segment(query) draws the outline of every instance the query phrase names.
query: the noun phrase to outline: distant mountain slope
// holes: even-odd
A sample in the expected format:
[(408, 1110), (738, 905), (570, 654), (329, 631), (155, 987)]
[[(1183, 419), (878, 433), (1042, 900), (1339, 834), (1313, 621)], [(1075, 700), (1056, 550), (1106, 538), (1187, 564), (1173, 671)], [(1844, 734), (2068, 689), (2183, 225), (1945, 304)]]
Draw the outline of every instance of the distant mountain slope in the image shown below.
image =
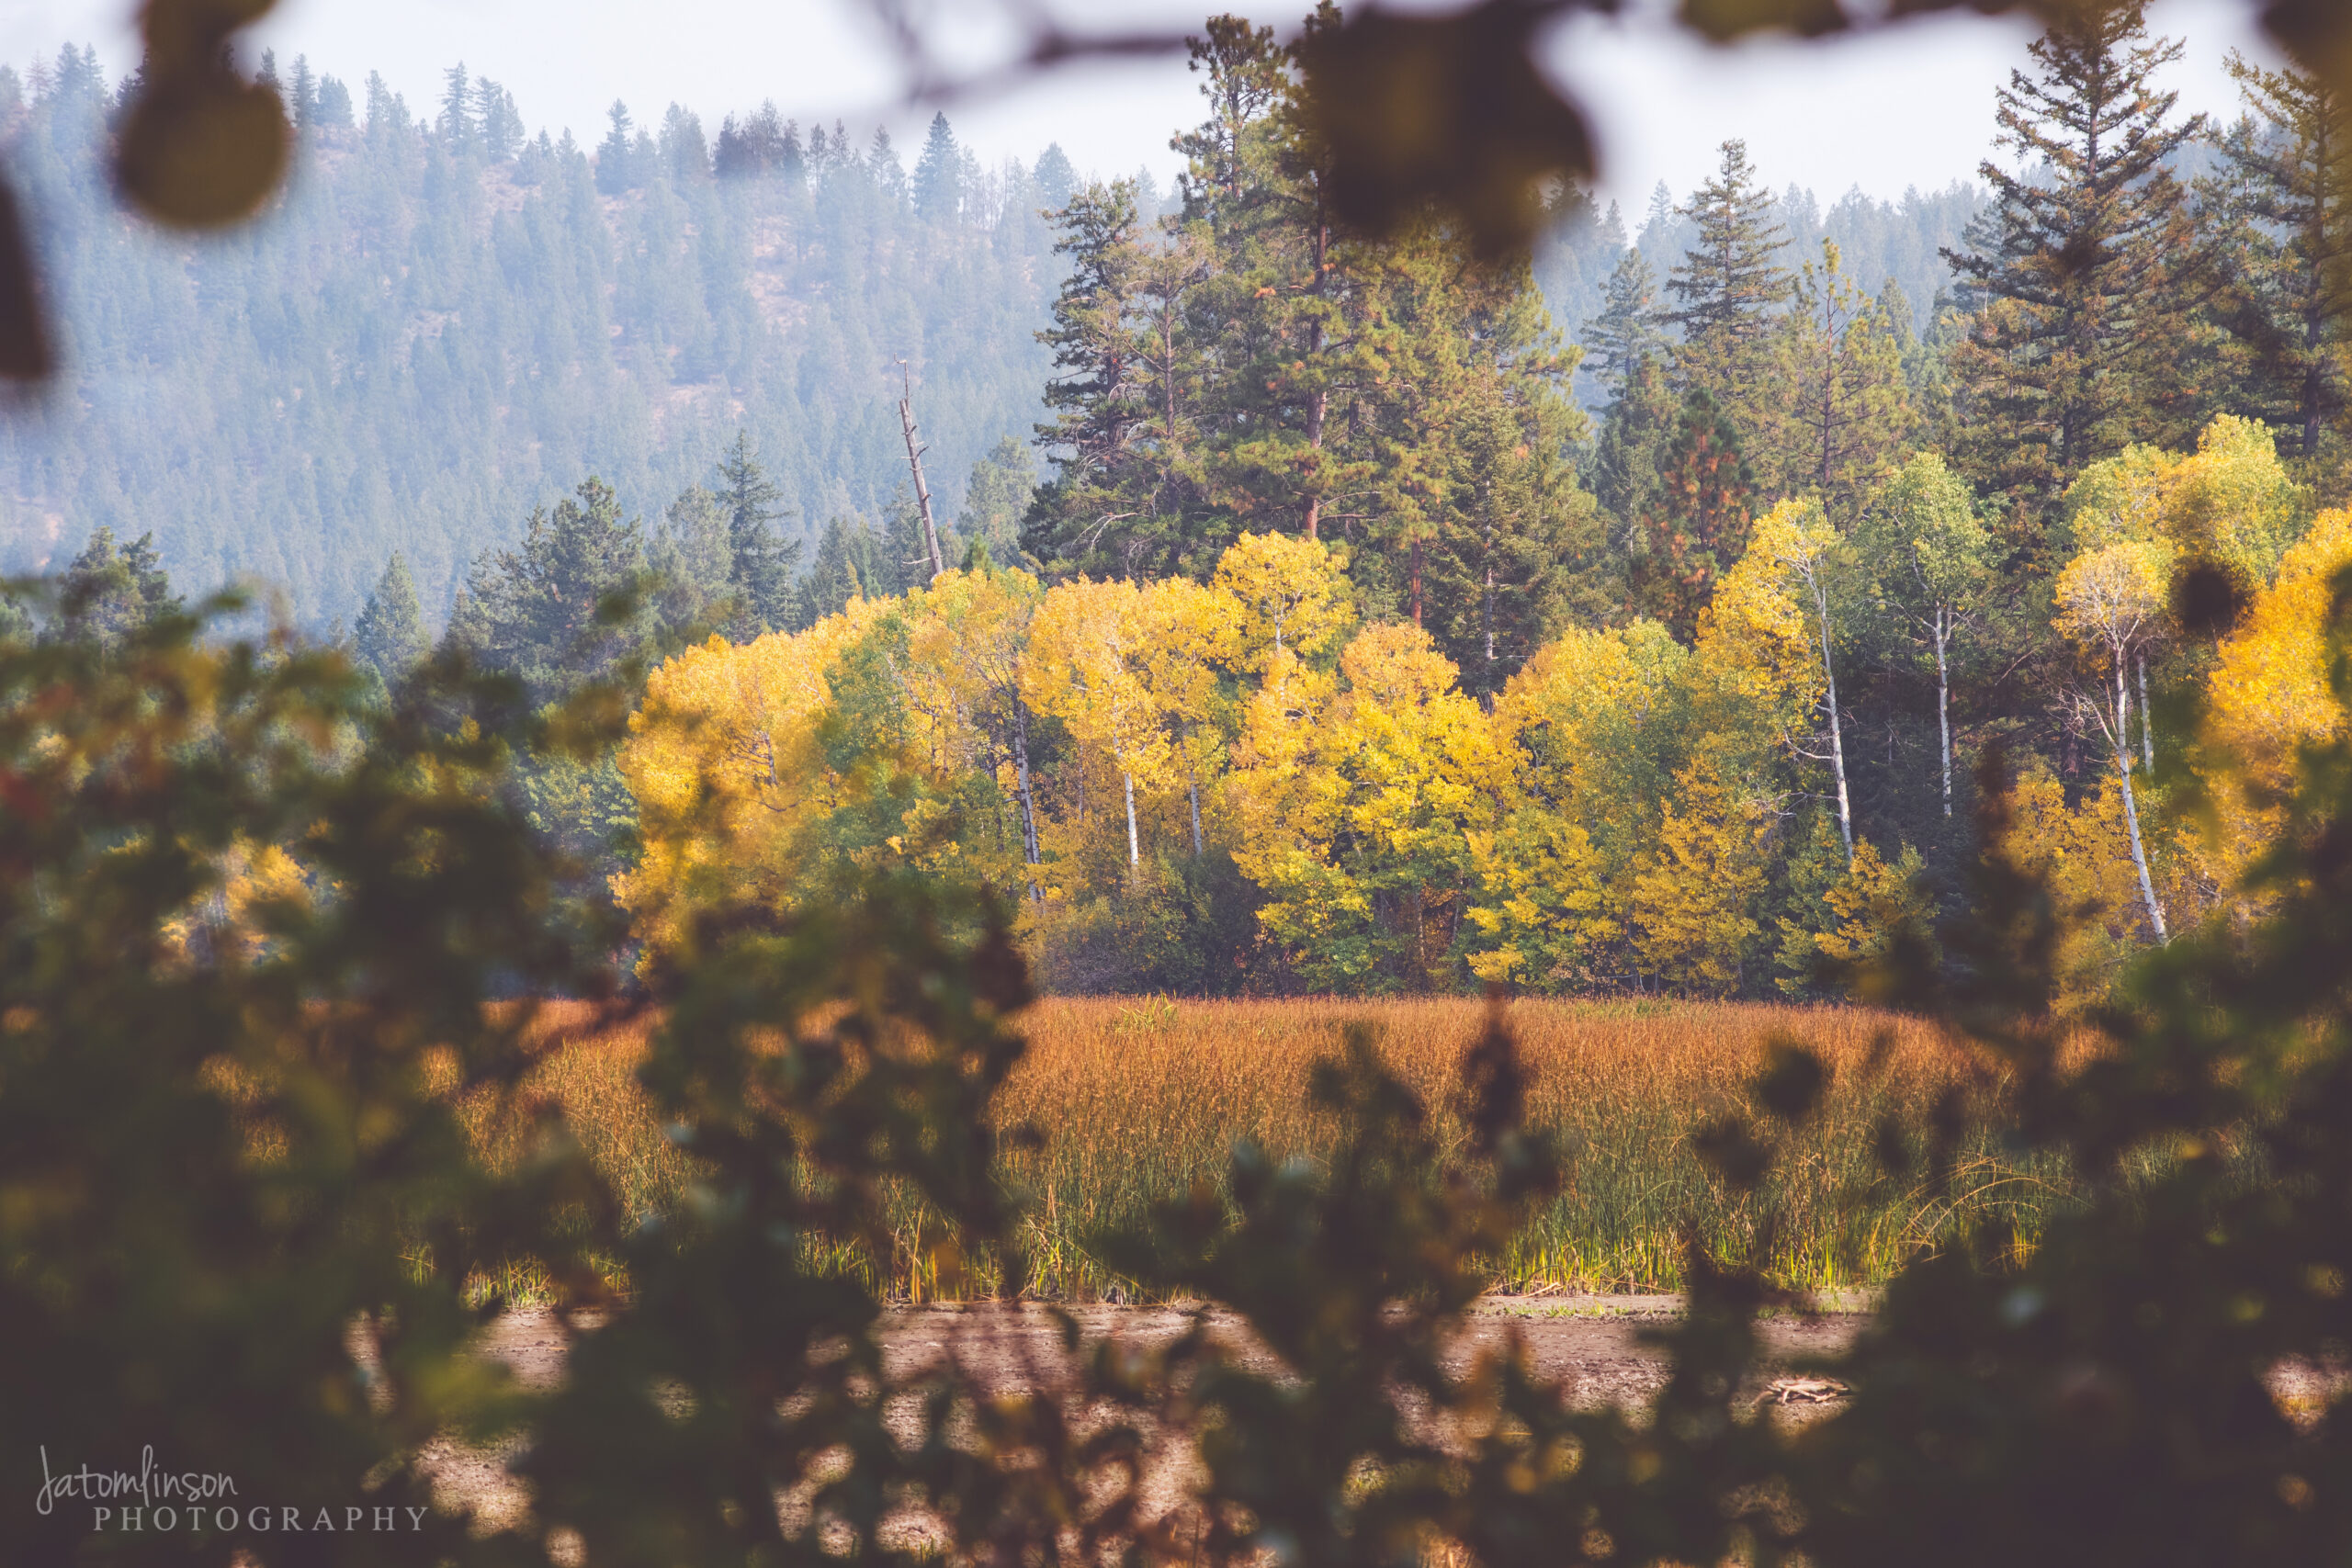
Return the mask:
[(0, 422), (0, 564), (19, 570), (57, 561), (102, 523), (130, 537), (152, 529), (175, 579), (198, 588), (242, 576), (284, 585), (304, 624), (350, 616), (394, 547), (404, 550), (435, 618), (469, 560), (593, 470), (614, 482), (629, 510), (650, 515), (707, 471), (739, 424), (748, 429), (807, 533), (834, 513), (883, 508), (906, 472), (897, 413), (900, 357), (910, 361), (933, 483), (953, 503), (973, 462), (1005, 434), (1029, 434), (1048, 361), (1034, 337), (1059, 276), (1040, 209), (1064, 201), (1073, 175), (1057, 152), (1032, 169), (980, 170), (939, 125), (912, 176), (885, 138), (857, 149), (839, 129), (807, 140), (776, 124), (721, 145), (718, 178), (700, 125), (674, 109), (655, 136), (624, 127), (595, 164), (571, 141), (523, 141), (510, 98), (453, 73), (451, 101), (427, 124), (371, 79), (360, 115), (339, 86), (301, 76), (303, 150), (291, 186), (262, 222), (218, 241), (162, 235), (119, 213), (100, 161), (111, 99), (91, 57), (69, 54), (30, 84), (0, 75), (0, 133), (38, 216), (70, 368), (40, 412)]

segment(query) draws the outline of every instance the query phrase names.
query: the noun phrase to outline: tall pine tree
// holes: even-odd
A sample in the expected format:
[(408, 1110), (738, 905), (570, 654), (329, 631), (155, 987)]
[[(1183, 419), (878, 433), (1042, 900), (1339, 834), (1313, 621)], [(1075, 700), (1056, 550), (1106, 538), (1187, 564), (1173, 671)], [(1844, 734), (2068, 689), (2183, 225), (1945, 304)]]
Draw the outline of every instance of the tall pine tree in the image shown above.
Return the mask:
[(1665, 317), (1683, 333), (1675, 365), (1683, 389), (1703, 391), (1747, 434), (1755, 428), (1750, 415), (1781, 396), (1769, 369), (1768, 336), (1774, 312), (1789, 299), (1792, 278), (1777, 258), (1789, 243), (1785, 231), (1772, 219), (1770, 193), (1758, 183), (1743, 140), (1723, 142), (1719, 170), (1677, 213), (1695, 226), (1696, 234), (1684, 260), (1670, 270), (1666, 287), (1674, 302)]
[(381, 577), (364, 605), (354, 627), (354, 647), (357, 657), (372, 669), (388, 688), (396, 685), (431, 649), (413, 581), (401, 552), (395, 550)]
[[(2174, 118), (2177, 95), (2158, 86), (2157, 74), (2182, 56), (2179, 42), (2148, 38), (2142, 0), (2073, 10), (2031, 45), (2032, 71), (2017, 71), (1997, 93), (1998, 145), (2017, 155), (2016, 168), (1987, 160), (1979, 168), (1996, 202), (1971, 231), (1968, 250), (1945, 252), (1979, 313), (1952, 360), (1963, 403), (1961, 454), (1978, 485), (2034, 502), (2046, 501), (2086, 464), (2134, 442), (2182, 446), (2194, 430), (2195, 394), (2181, 374), (2189, 337), (2189, 281), (2182, 275), (2196, 253), (2188, 202), (2166, 163), (2204, 130), (2204, 118)], [(2011, 540), (2012, 547), (2030, 554), (2030, 537)]]
[(2296, 431), (2301, 457), (2317, 459), (2324, 434), (2338, 425), (2346, 409), (2347, 343), (2352, 328), (2352, 104), (2329, 79), (2295, 69), (2264, 71), (2233, 51), (2226, 64), (2253, 111), (2221, 141), (2232, 176), (2220, 191), (2222, 260), (2226, 277), (2223, 320), (2252, 355), (2251, 400), (2266, 418)]

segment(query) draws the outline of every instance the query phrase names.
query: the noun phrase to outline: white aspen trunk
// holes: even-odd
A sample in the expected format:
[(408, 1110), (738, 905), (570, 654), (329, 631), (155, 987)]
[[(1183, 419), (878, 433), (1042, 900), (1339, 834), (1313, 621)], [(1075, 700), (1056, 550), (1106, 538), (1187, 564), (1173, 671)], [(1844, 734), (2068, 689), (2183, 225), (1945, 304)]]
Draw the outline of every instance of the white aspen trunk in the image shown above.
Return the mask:
[(1815, 598), (1826, 686), (1826, 702), (1831, 732), (1833, 769), (1837, 790), (1841, 837), (1850, 870), (1855, 854), (1849, 796), (1842, 742), (1842, 728), (1832, 661), (1830, 630), (1825, 590), (1815, 569), (1808, 565), (1804, 571)]
[(1030, 772), (1026, 731), (1025, 704), (1016, 695), (1013, 702), (1014, 720), (1014, 753), (1017, 773), (1019, 801), (1022, 816), (1025, 863), (1034, 873), (1029, 879), (1029, 891), (1034, 901), (1043, 904), (1043, 894), (1033, 870), (1041, 863), (1040, 847)]
[(2129, 736), (2130, 695), (2127, 661), (2119, 655), (2116, 664), (2115, 691), (2116, 727), (2114, 739), (2131, 850), (2148, 914), (2160, 946), (2168, 943), (2168, 932), (2163, 910), (2154, 892), (2138, 821), (2132, 779), (2132, 757)]
[(1136, 820), (1133, 779), (1131, 773), (1123, 774), (1125, 784), (1127, 833), (1129, 843), (1131, 874), (1139, 871), (1139, 843)]
[(1951, 769), (1952, 759), (1949, 711), (1949, 685), (1947, 654), (1950, 628), (1946, 609), (1938, 606), (1935, 626), (1935, 642), (1939, 678), (1939, 715), (1942, 783), (1942, 812), (1948, 819), (1952, 811)]
[(2153, 743), (2152, 713), (2148, 698), (2145, 654), (2143, 650), (2136, 655), (2140, 721), (2143, 764), (2153, 772), (2154, 761)]
[(1198, 780), (1196, 774), (1188, 780), (1191, 809), (1191, 820), (1193, 857), (1198, 860), (1204, 851), (1204, 840)]

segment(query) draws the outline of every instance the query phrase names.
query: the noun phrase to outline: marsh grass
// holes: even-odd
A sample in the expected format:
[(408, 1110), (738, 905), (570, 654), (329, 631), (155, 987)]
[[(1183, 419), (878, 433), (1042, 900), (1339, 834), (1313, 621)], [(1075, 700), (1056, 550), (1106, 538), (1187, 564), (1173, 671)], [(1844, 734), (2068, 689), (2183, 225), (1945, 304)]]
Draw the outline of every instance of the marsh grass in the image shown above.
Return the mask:
[[(1884, 1170), (1873, 1152), (1878, 1126), (1890, 1119), (1919, 1152), (1937, 1101), (1953, 1088), (1980, 1113), (2005, 1090), (2001, 1075), (1928, 1024), (1853, 1009), (1695, 1003), (1520, 1001), (1508, 1013), (1532, 1072), (1530, 1121), (1563, 1137), (1573, 1152), (1566, 1186), (1487, 1267), (1497, 1290), (1527, 1293), (1680, 1288), (1685, 1234), (1723, 1258), (1758, 1258), (1778, 1283), (1804, 1291), (1871, 1287), (1977, 1218), (2000, 1216), (2029, 1247), (2054, 1207), (2073, 1201), (2068, 1173), (2052, 1156), (2016, 1156), (1983, 1130), (1962, 1134), (1946, 1183), (1931, 1183), (1919, 1158), (1907, 1172)], [(1354, 1021), (1371, 1025), (1388, 1066), (1421, 1095), (1446, 1142), (1461, 1134), (1449, 1108), (1458, 1056), (1483, 1025), (1483, 1004), (1473, 999), (1194, 1001), (1147, 998), (1047, 999), (1023, 1018), (1030, 1050), (997, 1103), (1001, 1126), (1035, 1129), (1036, 1147), (1007, 1150), (1003, 1172), (1023, 1203), (1022, 1236), (1032, 1289), (1077, 1300), (1138, 1292), (1101, 1265), (1095, 1238), (1203, 1182), (1219, 1188), (1235, 1142), (1253, 1138), (1278, 1159), (1322, 1157), (1340, 1130), (1305, 1103), (1307, 1071)], [(566, 1028), (564, 1012), (550, 1010), (548, 1056), (525, 1087), (556, 1103), (633, 1214), (656, 1214), (694, 1179), (693, 1162), (665, 1135), (636, 1076), (646, 1033)], [(1760, 1190), (1741, 1194), (1708, 1170), (1692, 1140), (1712, 1121), (1742, 1110), (1766, 1040), (1777, 1035), (1811, 1045), (1831, 1067), (1830, 1088), (1812, 1118), (1785, 1133), (1780, 1157)], [(809, 1261), (857, 1274), (897, 1300), (952, 1296), (919, 1241), (926, 1218), (910, 1201), (893, 1221), (905, 1240), (887, 1261), (831, 1247)], [(496, 1141), (485, 1111), (476, 1135)]]

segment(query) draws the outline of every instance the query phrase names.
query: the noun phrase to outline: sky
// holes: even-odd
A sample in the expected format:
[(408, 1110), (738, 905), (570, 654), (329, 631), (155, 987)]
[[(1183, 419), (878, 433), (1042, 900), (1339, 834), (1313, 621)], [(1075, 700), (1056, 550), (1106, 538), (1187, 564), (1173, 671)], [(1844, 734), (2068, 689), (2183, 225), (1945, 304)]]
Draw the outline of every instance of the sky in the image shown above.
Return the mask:
[[(1762, 176), (1773, 186), (1804, 185), (1827, 202), (1852, 186), (1883, 199), (1970, 177), (1989, 150), (1995, 86), (2025, 60), (2030, 28), (2017, 20), (1948, 15), (1862, 39), (1812, 45), (1773, 39), (1717, 50), (1662, 22), (1666, 0), (1636, 0), (1624, 19), (1577, 18), (1546, 40), (1550, 65), (1589, 108), (1601, 149), (1600, 193), (1637, 214), (1661, 179), (1679, 197), (1713, 172), (1721, 141), (1744, 136)], [(375, 69), (418, 110), (436, 101), (445, 68), (458, 61), (509, 88), (527, 124), (597, 141), (616, 97), (650, 123), (674, 100), (697, 112), (714, 134), (722, 115), (773, 99), (788, 118), (849, 123), (859, 141), (882, 122), (904, 146), (933, 111), (907, 104), (896, 53), (860, 0), (282, 0), (253, 37), (288, 61), (298, 52), (355, 88)], [(1083, 172), (1109, 175), (1148, 166), (1164, 185), (1179, 164), (1168, 137), (1200, 118), (1195, 78), (1176, 57), (1064, 69), (1009, 89), (944, 105), (961, 139), (987, 161), (1032, 156), (1057, 140)], [(2234, 118), (2237, 98), (2220, 64), (2229, 48), (2271, 61), (2247, 0), (2154, 0), (2151, 26), (2188, 44), (2173, 78), (2186, 109)], [(135, 62), (134, 0), (0, 0), (0, 58), (21, 66), (70, 40), (96, 44), (111, 80)], [(928, 0), (942, 55), (973, 72), (1001, 57), (1007, 34), (989, 22), (1003, 11), (977, 0)], [(1205, 13), (1202, 0), (1064, 0), (1053, 8), (1077, 24), (1185, 28)], [(1265, 17), (1306, 8), (1292, 0)]]

